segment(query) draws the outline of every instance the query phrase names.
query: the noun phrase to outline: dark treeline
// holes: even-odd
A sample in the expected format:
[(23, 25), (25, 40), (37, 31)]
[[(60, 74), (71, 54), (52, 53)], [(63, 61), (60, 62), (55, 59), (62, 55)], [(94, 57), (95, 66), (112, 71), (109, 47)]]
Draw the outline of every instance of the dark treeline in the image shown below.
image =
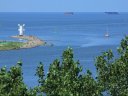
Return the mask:
[(86, 73), (82, 74), (81, 75), (82, 69), (82, 68), (79, 63), (79, 61), (76, 61), (72, 58), (74, 58), (73, 51), (71, 48), (67, 48), (63, 53), (62, 56), (62, 60), (58, 60), (58, 59), (54, 60), (52, 64), (50, 64), (49, 70), (48, 74), (44, 74), (44, 70), (43, 65), (40, 61), (40, 63), (37, 67), (36, 72), (36, 76), (38, 76), (38, 82), (39, 84), (33, 88), (32, 89), (27, 87), (23, 81), (22, 64), (23, 63), (19, 62), (8, 70), (7, 69), (6, 67), (1, 68), (0, 71), (0, 96), (40, 96), (44, 95), (51, 96), (103, 96), (104, 94), (108, 96), (108, 95), (113, 96), (128, 96), (128, 36), (127, 36), (123, 39), (122, 39), (119, 47), (117, 50), (118, 54), (119, 54), (118, 58), (114, 59), (114, 55), (111, 49), (106, 52), (104, 52), (99, 56), (97, 56), (95, 60), (95, 64), (97, 71), (97, 77), (93, 78), (90, 70), (86, 70)]

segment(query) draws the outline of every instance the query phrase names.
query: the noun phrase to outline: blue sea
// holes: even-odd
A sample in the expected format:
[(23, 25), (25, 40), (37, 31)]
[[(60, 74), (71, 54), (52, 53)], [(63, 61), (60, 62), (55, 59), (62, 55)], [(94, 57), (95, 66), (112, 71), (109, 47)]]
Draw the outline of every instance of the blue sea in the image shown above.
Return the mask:
[[(37, 67), (40, 61), (43, 62), (44, 66), (45, 74), (47, 74), (49, 66), (53, 61), (57, 58), (61, 60), (62, 53), (65, 49), (69, 47), (73, 48), (74, 54), (74, 60), (79, 60), (80, 64), (83, 68), (83, 74), (89, 68), (92, 72), (94, 77), (96, 76), (95, 59), (95, 57), (99, 55), (104, 51), (109, 50), (107, 49), (112, 49), (116, 57), (117, 56), (116, 51), (116, 49), (120, 44), (120, 40), (126, 35), (128, 35), (128, 13), (119, 13), (118, 15), (101, 13), (77, 13), (77, 12), (72, 15), (66, 15), (62, 12), (58, 13), (25, 13), (6, 13), (2, 12), (4, 13), (0, 13), (0, 40), (15, 40), (9, 37), (15, 35), (18, 35), (18, 24), (25, 24), (25, 35), (32, 35), (36, 36), (45, 41), (49, 44), (53, 44), (55, 46), (40, 46), (35, 48), (25, 49), (16, 50), (4, 51), (0, 51), (0, 67), (6, 66), (8, 68), (16, 64), (18, 60), (22, 60), (23, 64), (22, 69), (23, 69), (23, 73), (24, 81), (29, 87), (32, 87), (38, 84), (37, 82), (38, 78), (35, 76), (36, 70)], [(106, 32), (107, 30), (110, 36), (111, 37), (105, 37)]]

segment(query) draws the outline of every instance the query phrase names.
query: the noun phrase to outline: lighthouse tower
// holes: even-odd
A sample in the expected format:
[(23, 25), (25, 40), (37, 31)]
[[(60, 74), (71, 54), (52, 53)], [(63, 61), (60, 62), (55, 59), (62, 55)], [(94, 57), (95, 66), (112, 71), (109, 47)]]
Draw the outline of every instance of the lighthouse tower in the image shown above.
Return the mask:
[(20, 25), (22, 24), (18, 24), (19, 28), (18, 30), (19, 32), (19, 36), (23, 36), (25, 31), (24, 27), (25, 25), (26, 24)]

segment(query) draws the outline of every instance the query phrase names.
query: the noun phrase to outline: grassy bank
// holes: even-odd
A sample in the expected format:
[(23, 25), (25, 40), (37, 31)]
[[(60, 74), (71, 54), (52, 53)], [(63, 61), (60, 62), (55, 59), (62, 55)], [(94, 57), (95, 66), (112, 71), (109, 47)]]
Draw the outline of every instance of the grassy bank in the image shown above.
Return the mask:
[(23, 42), (14, 42), (10, 41), (12, 42), (8, 41), (1, 41), (0, 44), (0, 50), (8, 50), (17, 49), (21, 48), (24, 44)]
[(0, 50), (11, 50), (16, 49), (27, 48), (31, 48), (39, 46), (44, 45), (47, 43), (38, 38), (34, 36), (11, 36), (13, 38), (21, 39), (24, 40), (28, 41), (26, 42), (20, 42), (6, 41), (0, 41)]

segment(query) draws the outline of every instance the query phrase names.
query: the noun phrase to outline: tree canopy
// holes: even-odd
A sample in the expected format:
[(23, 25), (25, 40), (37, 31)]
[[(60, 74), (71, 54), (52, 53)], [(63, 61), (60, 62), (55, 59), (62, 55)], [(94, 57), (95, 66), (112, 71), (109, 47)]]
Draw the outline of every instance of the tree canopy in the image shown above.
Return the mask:
[(110, 95), (115, 96), (128, 96), (128, 36), (127, 36), (121, 41), (120, 46), (117, 50), (118, 54), (118, 58), (114, 59), (114, 53), (113, 55), (112, 50), (106, 51), (108, 52), (103, 52), (103, 54), (102, 55), (97, 57), (96, 60), (96, 65), (95, 63), (97, 70), (98, 77), (97, 75), (98, 82), (102, 87), (103, 85), (103, 91), (107, 91)]
[(47, 96), (97, 96), (101, 94), (100, 90), (98, 90), (99, 88), (98, 83), (92, 78), (91, 73), (88, 69), (87, 72), (87, 74), (80, 74), (81, 71), (82, 73), (82, 68), (79, 64), (79, 61), (74, 61), (73, 58), (73, 50), (70, 48), (69, 48), (65, 50), (62, 55), (62, 62), (59, 60), (58, 59), (54, 60), (52, 64), (50, 65), (48, 75), (47, 73), (46, 78), (43, 78), (44, 74), (43, 66), (41, 63), (37, 69), (37, 73), (39, 77), (40, 89), (42, 92), (46, 93)]
[(11, 70), (7, 70), (7, 68), (5, 67), (1, 68), (0, 71), (0, 96), (36, 96), (36, 91), (33, 89), (28, 89), (26, 85), (25, 85), (23, 81), (22, 70), (21, 68), (22, 64), (21, 62), (18, 62), (17, 65), (14, 66), (9, 69)]

